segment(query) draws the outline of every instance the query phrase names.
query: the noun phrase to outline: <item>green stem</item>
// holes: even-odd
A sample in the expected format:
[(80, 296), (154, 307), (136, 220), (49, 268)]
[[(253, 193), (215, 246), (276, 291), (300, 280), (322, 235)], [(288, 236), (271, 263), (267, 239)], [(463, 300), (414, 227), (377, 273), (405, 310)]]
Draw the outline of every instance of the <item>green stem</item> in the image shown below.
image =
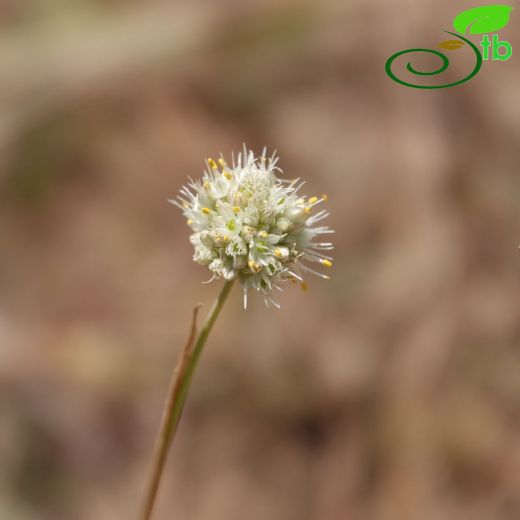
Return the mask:
[(234, 280), (226, 282), (214, 303), (199, 333), (192, 353), (191, 349), (195, 333), (196, 308), (195, 310), (192, 327), (192, 333), (183, 351), (180, 356), (178, 364), (173, 374), (158, 436), (155, 444), (152, 468), (146, 489), (140, 520), (150, 520), (151, 518), (167, 455), (177, 429), (194, 371), (210, 332), (233, 286)]

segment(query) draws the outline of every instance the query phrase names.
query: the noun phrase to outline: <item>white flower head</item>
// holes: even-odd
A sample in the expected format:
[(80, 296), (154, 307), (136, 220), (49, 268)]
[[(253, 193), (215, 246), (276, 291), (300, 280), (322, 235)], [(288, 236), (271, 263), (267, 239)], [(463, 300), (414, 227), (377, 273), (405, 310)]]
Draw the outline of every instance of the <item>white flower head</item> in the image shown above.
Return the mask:
[(281, 286), (288, 281), (295, 282), (299, 281), (303, 290), (308, 289), (303, 276), (308, 272), (324, 278), (328, 276), (309, 267), (308, 263), (316, 263), (328, 268), (332, 267), (332, 258), (323, 252), (334, 248), (330, 242), (319, 242), (319, 235), (334, 233), (330, 228), (316, 224), (330, 214), (325, 210), (315, 212), (315, 206), (327, 201), (327, 196), (306, 198), (297, 194), (303, 183), (299, 179), (287, 180), (276, 177), (282, 171), (276, 166), (278, 159), (275, 153), (267, 159), (265, 147), (260, 157), (256, 157), (245, 147), (229, 166), (221, 156), (216, 163), (213, 159), (207, 159), (207, 168), (201, 181), (190, 180), (187, 186), (182, 187), (176, 200), (169, 200), (181, 209), (193, 233), (190, 238), (195, 250), (193, 258), (195, 262), (208, 267), (212, 274), (211, 280), (222, 278), (229, 280), (239, 278), (244, 290), (244, 307), (246, 307), (248, 290), (254, 289), (263, 294), (267, 305), (272, 304), (279, 307), (272, 297), (273, 289), (283, 290)]

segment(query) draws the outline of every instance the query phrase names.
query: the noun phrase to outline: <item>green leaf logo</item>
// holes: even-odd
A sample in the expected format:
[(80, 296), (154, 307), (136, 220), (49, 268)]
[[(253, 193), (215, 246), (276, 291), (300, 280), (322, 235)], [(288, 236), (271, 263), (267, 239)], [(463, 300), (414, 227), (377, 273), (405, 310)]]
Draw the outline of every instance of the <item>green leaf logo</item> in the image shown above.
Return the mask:
[(493, 32), (500, 30), (508, 24), (510, 15), (513, 7), (505, 5), (490, 5), (477, 7), (463, 12), (456, 16), (453, 22), (454, 27), (460, 34), (481, 34)]

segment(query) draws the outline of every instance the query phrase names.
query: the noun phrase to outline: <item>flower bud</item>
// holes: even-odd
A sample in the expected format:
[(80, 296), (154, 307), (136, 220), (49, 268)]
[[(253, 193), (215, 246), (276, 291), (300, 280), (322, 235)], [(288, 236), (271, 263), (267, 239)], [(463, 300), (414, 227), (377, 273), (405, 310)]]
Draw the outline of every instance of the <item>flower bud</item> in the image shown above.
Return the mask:
[(245, 225), (242, 229), (241, 234), (241, 236), (248, 245), (254, 237), (256, 233), (256, 231), (253, 227)]
[(276, 226), (280, 231), (282, 233), (286, 233), (290, 231), (294, 226), (293, 227), (293, 222), (286, 217), (279, 217), (276, 222)]
[(295, 223), (301, 223), (305, 221), (308, 217), (303, 208), (297, 207), (293, 207), (288, 210), (286, 214), (287, 218), (288, 218)]

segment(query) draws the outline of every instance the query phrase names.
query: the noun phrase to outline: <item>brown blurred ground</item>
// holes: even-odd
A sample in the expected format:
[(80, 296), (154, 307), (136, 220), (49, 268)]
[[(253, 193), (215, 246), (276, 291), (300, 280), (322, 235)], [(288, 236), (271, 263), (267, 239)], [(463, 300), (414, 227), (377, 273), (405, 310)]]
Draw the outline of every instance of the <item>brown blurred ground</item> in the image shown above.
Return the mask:
[(157, 520), (512, 520), (520, 518), (520, 361), (519, 340), (520, 140), (520, 37), (518, 12), (500, 35), (514, 45), (513, 59), (505, 63), (487, 63), (479, 75), (464, 86), (432, 92), (403, 88), (384, 76), (384, 61), (396, 50), (438, 43), (457, 12), (474, 6), (471, 2), (429, 1), (226, 2), (3, 0), (0, 4), (0, 356), (0, 520), (109, 520), (134, 518), (171, 369), (187, 331), (192, 304), (202, 301), (207, 309), (219, 286), (202, 284), (208, 273), (192, 263), (187, 227), (178, 211), (166, 202), (190, 176), (198, 177), (205, 157), (238, 149), (244, 141), (254, 149), (277, 148), (286, 174), (308, 179), (307, 194), (329, 193), (336, 247), (332, 281), (311, 280), (308, 294), (291, 288), (281, 297), (282, 311), (267, 310), (256, 297), (245, 313), (236, 290), (204, 352), (160, 494)]

